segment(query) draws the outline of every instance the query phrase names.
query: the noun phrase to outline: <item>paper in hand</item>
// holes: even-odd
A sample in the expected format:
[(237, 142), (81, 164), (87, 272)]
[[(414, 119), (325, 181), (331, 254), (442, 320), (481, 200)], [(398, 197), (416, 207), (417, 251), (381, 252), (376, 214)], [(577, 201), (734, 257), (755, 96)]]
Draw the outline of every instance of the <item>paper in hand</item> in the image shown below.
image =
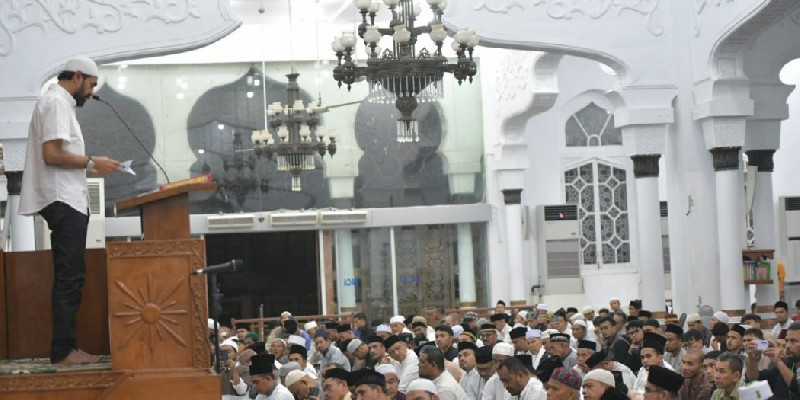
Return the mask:
[(132, 161), (133, 160), (128, 160), (121, 163), (118, 169), (121, 173), (122, 172), (128, 173), (132, 175), (136, 175), (135, 171), (133, 171), (131, 167)]

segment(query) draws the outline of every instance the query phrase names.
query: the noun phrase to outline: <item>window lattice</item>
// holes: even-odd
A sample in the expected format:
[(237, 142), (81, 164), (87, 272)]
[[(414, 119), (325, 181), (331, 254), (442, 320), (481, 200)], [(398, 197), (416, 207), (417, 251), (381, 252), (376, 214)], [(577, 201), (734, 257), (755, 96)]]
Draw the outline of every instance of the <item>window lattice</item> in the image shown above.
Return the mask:
[(618, 145), (622, 145), (622, 137), (621, 130), (614, 127), (614, 118), (612, 113), (598, 106), (594, 103), (591, 103), (568, 118), (565, 128), (567, 147), (590, 147), (597, 146)]

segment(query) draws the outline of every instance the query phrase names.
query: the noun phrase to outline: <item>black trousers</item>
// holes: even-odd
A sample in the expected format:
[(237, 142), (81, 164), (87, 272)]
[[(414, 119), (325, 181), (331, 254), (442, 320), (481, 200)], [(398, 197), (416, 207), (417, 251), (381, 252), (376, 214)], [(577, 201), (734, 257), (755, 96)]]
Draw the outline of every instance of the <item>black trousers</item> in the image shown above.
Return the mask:
[(59, 362), (68, 356), (72, 350), (77, 348), (76, 342), (75, 317), (81, 303), (82, 291), (86, 273), (86, 264), (85, 257), (88, 222), (89, 217), (62, 202), (57, 201), (47, 206), (39, 212), (48, 224), (51, 234), (51, 241), (54, 269), (54, 282), (52, 292), (52, 327), (53, 331), (50, 356), (51, 362)]

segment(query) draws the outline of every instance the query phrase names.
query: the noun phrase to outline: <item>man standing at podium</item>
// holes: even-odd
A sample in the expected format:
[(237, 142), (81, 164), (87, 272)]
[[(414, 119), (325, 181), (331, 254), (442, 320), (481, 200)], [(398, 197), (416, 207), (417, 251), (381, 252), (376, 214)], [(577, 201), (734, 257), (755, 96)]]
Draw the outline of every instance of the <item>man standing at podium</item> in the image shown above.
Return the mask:
[(98, 78), (98, 67), (93, 60), (81, 56), (69, 60), (58, 76), (58, 82), (50, 86), (36, 104), (30, 125), (21, 191), (19, 213), (25, 215), (40, 214), (47, 222), (50, 230), (54, 269), (54, 283), (52, 293), (52, 323), (53, 335), (50, 359), (53, 364), (67, 365), (99, 362), (99, 356), (90, 355), (77, 348), (75, 328), (75, 316), (80, 305), (86, 268), (85, 257), (86, 240), (89, 215), (86, 172), (100, 176), (104, 176), (118, 169), (120, 163), (107, 157), (87, 156), (80, 126), (76, 119), (75, 106), (81, 107), (91, 97)]

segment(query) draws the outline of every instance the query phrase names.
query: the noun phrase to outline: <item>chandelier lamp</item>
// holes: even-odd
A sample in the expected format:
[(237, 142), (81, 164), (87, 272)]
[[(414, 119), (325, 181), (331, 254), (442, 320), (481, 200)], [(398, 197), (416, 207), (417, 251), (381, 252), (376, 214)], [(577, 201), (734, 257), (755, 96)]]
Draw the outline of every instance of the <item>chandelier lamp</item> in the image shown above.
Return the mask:
[[(253, 150), (256, 156), (272, 159), (274, 154), (277, 158), (276, 166), (279, 171), (290, 171), (292, 179), (292, 191), (302, 191), (300, 174), (304, 171), (315, 169), (315, 157), (317, 153), (323, 158), (328, 152), (332, 157), (336, 152), (336, 130), (327, 130), (319, 126), (320, 115), (329, 109), (321, 106), (319, 101), (310, 103), (307, 108), (300, 97), (300, 90), (297, 81), (299, 74), (294, 71), (287, 75), (289, 82), (287, 88), (289, 102), (285, 105), (279, 102), (275, 102), (266, 106), (267, 123), (268, 131), (253, 131), (251, 136), (254, 146)], [(326, 135), (328, 140), (326, 144)]]
[[(456, 33), (452, 46), (457, 55), (456, 63), (451, 63), (442, 54), (442, 48), (448, 35), (441, 18), (446, 5), (446, 0), (426, 0), (433, 12), (434, 18), (426, 25), (416, 27), (415, 22), (422, 9), (420, 3), (409, 0), (382, 0), (392, 13), (392, 19), (387, 29), (375, 25), (375, 18), (381, 7), (380, 0), (356, 0), (355, 4), (362, 16), (362, 22), (358, 28), (358, 35), (363, 41), (367, 49), (366, 66), (358, 66), (354, 60), (354, 50), (358, 40), (353, 31), (345, 32), (333, 41), (332, 48), (339, 60), (332, 73), (340, 87), (347, 84), (348, 91), (359, 78), (365, 77), (369, 83), (368, 101), (378, 103), (393, 103), (400, 112), (400, 116), (397, 120), (397, 140), (401, 143), (411, 143), (419, 141), (418, 123), (411, 115), (420, 102), (431, 102), (443, 98), (442, 80), (444, 73), (452, 73), (460, 85), (467, 78), (471, 83), (477, 71), (477, 65), (473, 59), (473, 51), (480, 41), (475, 32), (460, 28)], [(428, 34), (437, 47), (432, 54), (424, 47), (417, 53), (417, 39), (423, 34)], [(391, 36), (393, 42), (392, 49), (381, 50), (378, 44), (383, 36)]]

